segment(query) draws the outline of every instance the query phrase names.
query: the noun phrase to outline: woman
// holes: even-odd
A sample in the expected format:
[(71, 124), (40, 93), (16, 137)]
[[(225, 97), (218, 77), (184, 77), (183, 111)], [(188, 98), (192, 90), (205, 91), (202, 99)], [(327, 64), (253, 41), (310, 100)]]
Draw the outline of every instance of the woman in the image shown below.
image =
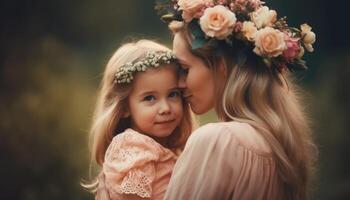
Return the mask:
[(277, 20), (276, 12), (263, 5), (259, 0), (211, 1), (179, 0), (156, 5), (160, 14), (164, 14), (162, 19), (172, 21), (169, 26), (174, 33), (173, 50), (183, 69), (183, 77), (179, 84), (193, 111), (197, 114), (202, 114), (214, 108), (221, 122), (208, 124), (196, 130), (190, 137), (182, 154), (176, 163), (166, 195), (165, 199), (306, 199), (316, 153), (316, 149), (312, 139), (308, 123), (297, 95), (297, 88), (290, 80), (289, 71), (306, 68), (301, 58), (304, 53), (304, 48), (311, 52), (315, 39), (315, 35), (307, 24), (302, 25), (300, 30), (288, 27), (284, 19)]

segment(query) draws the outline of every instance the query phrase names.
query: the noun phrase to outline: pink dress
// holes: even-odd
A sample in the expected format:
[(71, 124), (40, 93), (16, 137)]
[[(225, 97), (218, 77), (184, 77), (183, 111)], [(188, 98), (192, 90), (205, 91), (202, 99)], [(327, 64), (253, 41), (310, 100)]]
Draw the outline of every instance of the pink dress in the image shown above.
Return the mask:
[(269, 200), (282, 199), (279, 187), (281, 187), (277, 177), (276, 164), (271, 153), (271, 149), (267, 143), (257, 131), (248, 124), (235, 122), (220, 122), (205, 125), (196, 130), (190, 137), (174, 168), (173, 173), (165, 197), (166, 200), (177, 200), (181, 199), (192, 200), (259, 200), (264, 199)]
[(100, 184), (95, 198), (99, 200), (109, 199), (113, 200), (134, 199), (151, 199), (157, 200), (163, 199), (172, 171), (174, 165), (177, 157), (172, 151), (164, 147), (148, 136), (141, 134), (131, 129), (129, 129), (114, 137), (106, 152), (103, 167), (99, 178)]

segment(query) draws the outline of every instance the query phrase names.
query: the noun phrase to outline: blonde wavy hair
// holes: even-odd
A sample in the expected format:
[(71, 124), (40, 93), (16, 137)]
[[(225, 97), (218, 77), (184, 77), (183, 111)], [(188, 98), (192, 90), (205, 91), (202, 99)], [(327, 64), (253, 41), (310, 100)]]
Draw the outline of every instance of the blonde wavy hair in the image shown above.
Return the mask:
[(217, 82), (223, 79), (221, 77), (217, 77), (219, 65), (223, 65), (227, 73), (227, 77), (223, 87), (216, 83), (217, 98), (215, 108), (217, 114), (220, 119), (224, 121), (235, 121), (247, 123), (254, 127), (265, 139), (271, 147), (275, 161), (276, 161), (279, 180), (283, 186), (282, 189), (283, 199), (289, 200), (302, 199), (308, 199), (310, 182), (313, 176), (315, 163), (317, 156), (317, 149), (312, 138), (308, 120), (303, 107), (300, 103), (300, 90), (292, 81), (288, 72), (280, 72), (273, 68), (269, 67), (260, 59), (252, 53), (248, 54), (244, 64), (238, 65), (231, 48), (223, 49), (220, 56), (214, 53), (215, 49), (209, 46), (194, 50), (190, 49), (192, 38), (186, 24), (179, 22), (173, 22), (168, 26), (174, 34), (182, 34), (184, 40), (188, 43), (189, 50), (195, 55), (204, 60), (206, 64), (212, 71)]
[[(98, 97), (91, 128), (90, 133), (91, 164), (95, 162), (100, 166), (103, 166), (105, 153), (114, 136), (119, 133), (130, 127), (130, 123), (129, 118), (125, 118), (123, 117), (126, 111), (128, 99), (130, 93), (134, 82), (127, 84), (115, 84), (114, 82), (115, 74), (119, 67), (129, 62), (132, 62), (145, 56), (148, 51), (171, 51), (167, 47), (150, 40), (143, 39), (136, 42), (127, 43), (123, 45), (116, 51), (107, 64), (103, 76)], [(195, 123), (191, 112), (187, 103), (183, 100), (183, 117), (178, 126), (168, 138), (167, 147), (177, 153), (183, 148), (190, 134)], [(95, 193), (99, 183), (97, 178), (92, 183), (82, 184), (82, 186)]]

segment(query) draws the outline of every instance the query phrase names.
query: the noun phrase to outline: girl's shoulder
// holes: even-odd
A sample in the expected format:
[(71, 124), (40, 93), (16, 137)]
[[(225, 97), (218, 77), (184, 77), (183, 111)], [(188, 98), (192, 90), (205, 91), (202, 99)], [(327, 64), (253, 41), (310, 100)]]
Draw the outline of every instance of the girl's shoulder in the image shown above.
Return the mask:
[[(224, 143), (229, 142), (233, 145), (240, 146), (247, 149), (262, 155), (271, 155), (271, 149), (266, 141), (250, 124), (246, 123), (236, 122), (232, 121), (230, 122), (222, 122), (210, 123), (202, 126), (192, 133), (189, 139), (189, 143), (191, 141), (199, 142), (204, 144), (215, 143)], [(217, 146), (223, 146), (222, 144)]]
[(140, 133), (132, 129), (126, 129), (125, 131), (117, 135), (113, 138), (106, 151), (105, 158), (105, 162), (112, 161), (119, 161), (122, 163), (129, 161), (134, 161), (134, 162), (143, 160), (144, 162), (151, 161), (157, 161), (165, 156), (168, 157), (173, 156), (171, 151), (161, 145), (149, 136)]
[(127, 129), (113, 138), (106, 152), (102, 170), (104, 175), (106, 188), (111, 196), (111, 199), (124, 199), (119, 195), (134, 194), (142, 198), (151, 197), (152, 195), (152, 185), (155, 180), (156, 182), (156, 171), (158, 163), (163, 163), (164, 168), (172, 168), (175, 159), (169, 149), (169, 151), (164, 150), (161, 145), (151, 138), (135, 131), (131, 129)]
[(160, 148), (160, 144), (155, 141), (155, 140), (148, 136), (140, 133), (132, 129), (129, 128), (124, 131), (125, 132), (120, 133), (113, 137), (110, 146), (114, 146), (115, 145), (120, 146), (120, 145), (127, 148), (128, 147), (131, 145), (134, 146), (134, 145), (138, 146), (141, 145), (145, 147), (147, 148), (145, 149), (151, 148), (149, 149), (155, 150)]

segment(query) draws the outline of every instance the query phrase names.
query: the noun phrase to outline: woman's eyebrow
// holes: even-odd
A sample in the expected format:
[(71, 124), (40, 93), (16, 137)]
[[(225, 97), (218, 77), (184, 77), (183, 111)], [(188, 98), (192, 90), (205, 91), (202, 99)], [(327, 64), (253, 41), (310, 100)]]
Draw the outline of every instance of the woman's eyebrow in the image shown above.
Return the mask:
[(180, 88), (176, 86), (177, 87), (174, 87), (167, 90), (170, 91), (179, 90)]
[(185, 61), (181, 59), (177, 58), (177, 59), (179, 63), (184, 65), (188, 65), (189, 64)]

